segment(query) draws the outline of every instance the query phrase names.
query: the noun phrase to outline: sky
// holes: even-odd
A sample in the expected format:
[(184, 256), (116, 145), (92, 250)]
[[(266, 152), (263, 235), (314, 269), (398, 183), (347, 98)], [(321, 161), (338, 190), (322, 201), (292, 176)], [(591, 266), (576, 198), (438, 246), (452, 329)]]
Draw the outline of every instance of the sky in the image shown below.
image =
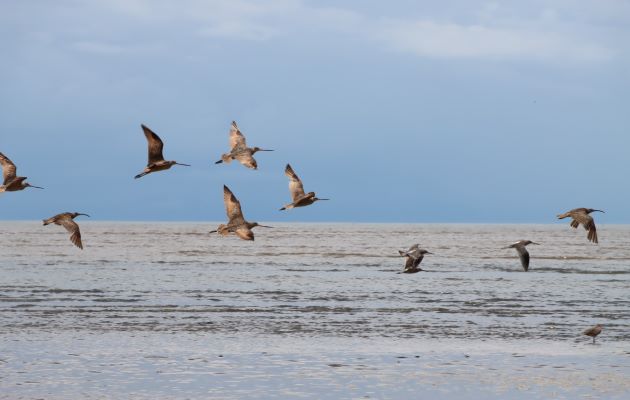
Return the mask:
[[(107, 0), (81, 1), (7, 0), (0, 3), (0, 150), (18, 166), (18, 173), (46, 190), (29, 189), (0, 196), (0, 220), (39, 220), (64, 211), (86, 212), (95, 220), (155, 220), (218, 221), (225, 219), (221, 187), (226, 183), (239, 199), (249, 221), (554, 223), (556, 214), (579, 206), (606, 210), (596, 218), (603, 223), (630, 223), (630, 45), (630, 2), (625, 0), (489, 1), (461, 0), (430, 1), (184, 0)], [(260, 169), (252, 171), (238, 164), (214, 164), (227, 149), (230, 121), (236, 120), (250, 145), (276, 150), (255, 155)], [(147, 164), (146, 142), (140, 126), (144, 122), (164, 140), (164, 158), (192, 165), (132, 179)], [(332, 200), (285, 212), (277, 210), (290, 199), (284, 168), (290, 162), (307, 189)]]

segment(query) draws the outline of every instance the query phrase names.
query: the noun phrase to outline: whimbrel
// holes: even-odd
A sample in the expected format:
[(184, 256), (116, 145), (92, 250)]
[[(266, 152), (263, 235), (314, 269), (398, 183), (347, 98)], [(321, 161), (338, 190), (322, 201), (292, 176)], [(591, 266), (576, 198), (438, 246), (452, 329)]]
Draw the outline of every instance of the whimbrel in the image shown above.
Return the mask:
[(596, 228), (593, 218), (589, 214), (595, 211), (604, 213), (605, 211), (588, 208), (576, 208), (564, 213), (557, 216), (558, 219), (563, 219), (569, 217), (573, 218), (570, 224), (571, 227), (576, 228), (581, 224), (588, 232), (587, 236), (588, 240), (594, 243), (598, 243), (598, 240)]
[(50, 218), (43, 220), (43, 224), (44, 226), (52, 223), (63, 226), (71, 235), (70, 240), (73, 244), (81, 249), (83, 249), (80, 230), (78, 225), (73, 219), (79, 215), (90, 216), (82, 213), (76, 213), (64, 212), (66, 213), (61, 213)]
[(190, 166), (191, 165), (175, 162), (177, 161), (165, 161), (163, 155), (163, 143), (159, 136), (146, 126), (142, 124), (142, 128), (148, 143), (148, 163), (143, 172), (135, 176), (135, 180), (153, 172), (170, 169), (174, 165)]
[(302, 182), (289, 164), (287, 164), (285, 168), (285, 174), (289, 179), (289, 188), (292, 198), (293, 202), (284, 206), (279, 210), (291, 209), (297, 207), (301, 207), (310, 205), (317, 201), (322, 200), (328, 200), (330, 199), (318, 198), (316, 197), (315, 192), (310, 192), (305, 194)]
[(3, 173), (3, 183), (0, 187), (0, 193), (24, 190), (25, 188), (30, 187), (41, 189), (44, 189), (41, 187), (35, 186), (23, 181), (25, 181), (28, 177), (19, 177), (15, 175), (17, 170), (15, 165), (10, 159), (0, 152), (0, 164), (2, 165)]
[(602, 325), (598, 324), (593, 327), (587, 329), (582, 333), (585, 335), (589, 336), (593, 338), (593, 344), (595, 343), (595, 339), (602, 331)]
[(403, 273), (416, 273), (423, 270), (419, 266), (424, 257), (425, 254), (434, 254), (424, 249), (421, 249), (419, 244), (413, 244), (407, 251), (403, 251), (399, 250), (399, 254), (403, 257), (406, 257), (405, 267), (404, 268)]
[(505, 248), (505, 249), (512, 248), (516, 249), (520, 259), (522, 267), (523, 267), (524, 271), (528, 271), (529, 264), (530, 258), (528, 251), (526, 250), (526, 246), (530, 244), (539, 245), (539, 243), (533, 242), (529, 240), (521, 240), (516, 242)]
[(272, 227), (261, 225), (256, 222), (249, 222), (244, 219), (239, 200), (234, 195), (227, 186), (224, 185), (223, 189), (224, 193), (224, 202), (228, 219), (228, 223), (219, 225), (217, 229), (210, 232), (211, 233), (218, 233), (223, 236), (234, 234), (244, 240), (254, 240), (254, 235), (252, 228), (258, 226), (268, 228)]
[(229, 163), (233, 160), (238, 160), (243, 165), (248, 168), (256, 170), (257, 168), (257, 163), (253, 156), (257, 151), (274, 151), (267, 149), (262, 149), (258, 147), (252, 147), (254, 148), (247, 147), (246, 139), (238, 127), (235, 121), (232, 121), (230, 132), (230, 152), (222, 155), (220, 160), (215, 162), (215, 164), (225, 163)]

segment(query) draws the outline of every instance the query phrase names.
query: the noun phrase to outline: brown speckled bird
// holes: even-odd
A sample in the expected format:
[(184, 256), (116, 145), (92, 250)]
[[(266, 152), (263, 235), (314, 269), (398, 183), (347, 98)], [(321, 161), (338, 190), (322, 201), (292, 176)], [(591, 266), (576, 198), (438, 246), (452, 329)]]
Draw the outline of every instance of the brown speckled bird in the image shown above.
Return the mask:
[(78, 225), (73, 219), (79, 215), (90, 216), (82, 213), (74, 213), (66, 212), (54, 216), (50, 218), (43, 220), (43, 226), (48, 225), (52, 223), (63, 226), (71, 235), (70, 240), (73, 244), (81, 249), (83, 249), (80, 230)]
[(165, 161), (163, 155), (163, 143), (159, 136), (146, 126), (141, 124), (141, 127), (147, 140), (148, 146), (148, 161), (147, 165), (143, 171), (135, 176), (135, 180), (150, 173), (169, 169), (174, 165), (190, 166), (191, 165), (179, 163), (175, 161)]
[(289, 188), (293, 202), (279, 209), (281, 210), (292, 209), (292, 208), (308, 206), (319, 200), (330, 200), (316, 197), (315, 192), (310, 192), (305, 194), (302, 182), (289, 164), (287, 164), (285, 168), (285, 174), (289, 179)]
[(598, 239), (597, 234), (595, 223), (593, 219), (589, 214), (595, 211), (604, 213), (604, 211), (595, 209), (587, 208), (576, 208), (564, 213), (557, 216), (558, 219), (563, 219), (569, 217), (573, 218), (570, 224), (571, 227), (576, 228), (581, 224), (588, 232), (587, 236), (588, 240), (594, 243), (598, 243)]
[(210, 232), (211, 233), (218, 233), (223, 236), (234, 234), (244, 240), (254, 240), (254, 235), (252, 228), (258, 226), (267, 228), (271, 228), (273, 227), (261, 225), (256, 222), (249, 222), (245, 220), (243, 214), (239, 200), (234, 195), (227, 186), (224, 185), (223, 189), (224, 193), (224, 202), (228, 219), (228, 223), (219, 225), (217, 229)]
[(2, 165), (3, 173), (3, 183), (0, 187), (0, 193), (24, 190), (25, 188), (30, 187), (41, 189), (44, 188), (36, 186), (30, 184), (24, 181), (28, 178), (16, 176), (17, 169), (14, 163), (7, 157), (2, 153), (0, 153), (0, 165)]
[(233, 160), (237, 160), (243, 165), (248, 168), (256, 170), (257, 168), (257, 163), (253, 156), (257, 151), (272, 151), (274, 150), (263, 149), (256, 147), (251, 148), (247, 146), (245, 137), (238, 127), (235, 121), (232, 121), (230, 132), (230, 152), (222, 155), (220, 160), (215, 162), (215, 164), (225, 163), (228, 164)]
[(589, 336), (593, 338), (593, 344), (595, 343), (595, 339), (602, 331), (602, 325), (598, 324), (593, 327), (586, 329), (583, 333), (584, 335)]

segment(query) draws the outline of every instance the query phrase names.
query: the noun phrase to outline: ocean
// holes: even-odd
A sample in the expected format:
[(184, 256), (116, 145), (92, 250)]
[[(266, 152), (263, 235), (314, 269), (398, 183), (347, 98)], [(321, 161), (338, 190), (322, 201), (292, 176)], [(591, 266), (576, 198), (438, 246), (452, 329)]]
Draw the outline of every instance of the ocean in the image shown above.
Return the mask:
[[(0, 399), (122, 399), (259, 399), (282, 398), (330, 399), (489, 398), (525, 399), (540, 398), (626, 398), (630, 390), (630, 225), (598, 225), (600, 245), (588, 243), (584, 229), (574, 230), (565, 223), (550, 225), (417, 224), (273, 224), (274, 229), (255, 228), (255, 242), (207, 234), (219, 223), (186, 223), (94, 222), (83, 219), (79, 222), (85, 250), (74, 248), (62, 226), (42, 226), (40, 222), (0, 222)], [(400, 275), (405, 261), (396, 252), (416, 243), (435, 254), (426, 256), (421, 265), (425, 272)], [(528, 246), (531, 257), (529, 273), (522, 270), (516, 251), (502, 248), (522, 238), (542, 243)], [(595, 344), (581, 332), (598, 322), (605, 328)]]

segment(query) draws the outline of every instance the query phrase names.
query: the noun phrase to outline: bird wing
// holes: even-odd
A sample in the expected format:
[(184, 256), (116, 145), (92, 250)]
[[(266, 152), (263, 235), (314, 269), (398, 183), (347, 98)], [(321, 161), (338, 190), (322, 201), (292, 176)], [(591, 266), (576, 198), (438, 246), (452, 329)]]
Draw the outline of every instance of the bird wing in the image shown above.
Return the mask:
[(305, 195), (305, 194), (302, 182), (289, 164), (288, 163), (285, 169), (285, 174), (289, 179), (289, 188), (293, 201), (295, 202), (299, 199)]
[(230, 148), (233, 150), (237, 148), (243, 147), (247, 147), (246, 143), (246, 139), (239, 129), (235, 121), (232, 121), (230, 132)]
[(528, 252), (525, 247), (525, 246), (520, 245), (518, 246), (514, 246), (518, 253), (522, 266), (525, 271), (528, 271), (530, 256)]
[(588, 240), (594, 243), (598, 243), (597, 233), (595, 224), (593, 218), (588, 213), (584, 212), (580, 212), (573, 215), (573, 219), (584, 226), (584, 227), (588, 232)]
[(0, 153), (0, 163), (3, 169), (3, 176), (4, 180), (3, 184), (6, 185), (16, 177), (16, 167), (14, 163), (7, 157), (2, 153)]
[(240, 238), (244, 240), (254, 240), (254, 234), (252, 230), (244, 226), (241, 227), (235, 230), (235, 234)]
[(164, 160), (163, 155), (163, 143), (159, 136), (146, 126), (145, 125), (141, 125), (142, 128), (148, 143), (148, 165)]
[(226, 209), (226, 213), (229, 221), (227, 225), (238, 225), (244, 222), (244, 219), (239, 200), (237, 199), (227, 186), (224, 185), (224, 201)]
[(240, 162), (240, 163), (248, 168), (253, 169), (257, 169), (257, 163), (255, 159), (253, 157), (250, 152), (244, 152), (236, 155), (234, 158)]
[(405, 264), (405, 268), (404, 271), (412, 270), (417, 268), (423, 259), (424, 255), (419, 255), (418, 257), (408, 256)]
[(73, 244), (81, 249), (83, 249), (80, 230), (78, 224), (69, 217), (65, 217), (58, 220), (58, 223), (64, 227), (70, 234), (71, 232), (70, 240)]

